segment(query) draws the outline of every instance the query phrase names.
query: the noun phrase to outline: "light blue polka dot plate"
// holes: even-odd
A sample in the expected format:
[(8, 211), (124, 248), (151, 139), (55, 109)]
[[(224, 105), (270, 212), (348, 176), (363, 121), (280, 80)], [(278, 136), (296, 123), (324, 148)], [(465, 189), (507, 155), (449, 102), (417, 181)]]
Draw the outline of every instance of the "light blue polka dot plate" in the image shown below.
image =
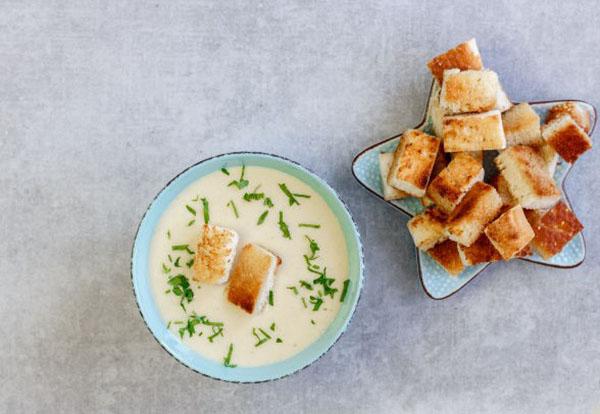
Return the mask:
[[(426, 253), (416, 249), (419, 275), (424, 290), (432, 299), (444, 299), (455, 293), (482, 272), (490, 264), (484, 264), (468, 267), (458, 276), (453, 276), (448, 273)], [(379, 170), (378, 154), (384, 152), (393, 152), (398, 144), (401, 133), (367, 148), (358, 154), (353, 161), (353, 173), (358, 182), (373, 194), (383, 200), (382, 185)], [(530, 257), (519, 259), (538, 264), (562, 268), (571, 268), (580, 265), (584, 260), (586, 251), (584, 237), (580, 232), (561, 252), (547, 261), (536, 254)], [(418, 199), (412, 197), (404, 199), (385, 202), (411, 217), (423, 211), (423, 207)], [(554, 179), (560, 188), (567, 203), (570, 207), (570, 203), (564, 188), (564, 182), (572, 165), (560, 159), (555, 172)], [(436, 92), (437, 85), (433, 84), (431, 90), (426, 112), (421, 123), (415, 128), (428, 133), (433, 133), (430, 112), (431, 98)], [(550, 107), (566, 101), (530, 102), (533, 108), (540, 116), (543, 122)], [(591, 104), (578, 100), (574, 100), (585, 110), (589, 113), (591, 122), (591, 135), (594, 129), (597, 117), (596, 110)]]

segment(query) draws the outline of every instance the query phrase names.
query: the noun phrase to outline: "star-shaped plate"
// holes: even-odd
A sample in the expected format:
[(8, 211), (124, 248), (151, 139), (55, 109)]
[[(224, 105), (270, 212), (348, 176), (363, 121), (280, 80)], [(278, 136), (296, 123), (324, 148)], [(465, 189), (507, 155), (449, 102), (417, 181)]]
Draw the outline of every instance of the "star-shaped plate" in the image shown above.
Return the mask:
[[(483, 271), (490, 263), (467, 267), (459, 276), (452, 276), (439, 265), (426, 253), (416, 248), (419, 277), (425, 291), (432, 299), (445, 299), (458, 291)], [(393, 152), (398, 144), (401, 133), (369, 147), (360, 152), (354, 159), (352, 167), (353, 174), (359, 183), (376, 196), (384, 201), (382, 193), (382, 184), (379, 171), (378, 154), (384, 152)], [(534, 263), (559, 268), (572, 268), (581, 264), (585, 260), (586, 249), (583, 234), (579, 233), (560, 253), (548, 260), (544, 259), (537, 254), (519, 259)], [(410, 217), (421, 212), (424, 208), (418, 199), (411, 197), (404, 199), (385, 202)], [(553, 178), (563, 194), (564, 201), (571, 207), (564, 185), (565, 180), (572, 166), (560, 158)], [(414, 128), (432, 134), (431, 109), (432, 97), (436, 92), (437, 86), (434, 81), (431, 88), (428, 102), (424, 117), (420, 124)], [(549, 109), (553, 106), (567, 100), (530, 102), (531, 105), (543, 121)], [(591, 129), (589, 135), (593, 133), (597, 117), (596, 109), (590, 104), (579, 100), (568, 100), (577, 102), (583, 109), (589, 113)]]

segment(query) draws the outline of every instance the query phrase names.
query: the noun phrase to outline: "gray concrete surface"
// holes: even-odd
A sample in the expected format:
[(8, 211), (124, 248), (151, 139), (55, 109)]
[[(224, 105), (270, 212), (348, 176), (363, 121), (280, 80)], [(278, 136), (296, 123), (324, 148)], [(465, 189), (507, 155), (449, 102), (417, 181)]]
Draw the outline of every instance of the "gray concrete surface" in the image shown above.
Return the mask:
[[(5, 1), (0, 1), (0, 264), (2, 283), (0, 298), (0, 412), (27, 412), (322, 413), (347, 412), (600, 413), (600, 220), (595, 213), (600, 202), (597, 150), (583, 157), (567, 182), (578, 215), (586, 226), (588, 257), (581, 267), (565, 272), (518, 262), (495, 266), (453, 298), (438, 303), (425, 297), (417, 280), (414, 252), (402, 216), (364, 191), (350, 175), (350, 160), (362, 148), (419, 122), (430, 83), (424, 64), (428, 57), (474, 35), (488, 66), (498, 71), (510, 96), (517, 101), (575, 97), (600, 105), (600, 11), (593, 0), (569, 4), (561, 1), (496, 2), (484, 6), (466, 1), (415, 2), (383, 0), (364, 2), (144, 1)], [(351, 328), (328, 354), (310, 368), (280, 381), (259, 385), (233, 385), (207, 379), (181, 366), (155, 343), (139, 316), (130, 287), (129, 264), (132, 239), (140, 217), (156, 192), (176, 173), (202, 158), (231, 150), (269, 150), (301, 162), (326, 178), (347, 200), (364, 236), (367, 284)]]

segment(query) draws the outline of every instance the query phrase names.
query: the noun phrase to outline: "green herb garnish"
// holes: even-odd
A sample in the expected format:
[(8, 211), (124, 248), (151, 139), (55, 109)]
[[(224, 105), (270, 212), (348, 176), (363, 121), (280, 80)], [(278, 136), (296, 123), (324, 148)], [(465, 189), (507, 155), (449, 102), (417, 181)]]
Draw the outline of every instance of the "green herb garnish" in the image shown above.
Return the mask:
[(172, 248), (173, 251), (185, 251), (189, 254), (194, 254), (194, 252), (190, 249), (188, 244), (184, 244), (180, 245), (173, 245)]
[(286, 288), (290, 290), (296, 295), (298, 295), (298, 291), (297, 287), (293, 286), (289, 286)]
[(305, 223), (302, 223), (298, 224), (298, 227), (312, 228), (316, 229), (320, 229), (321, 226), (318, 224), (311, 224)]
[(187, 224), (188, 227), (193, 225), (194, 224), (196, 220), (195, 219), (191, 219), (193, 220), (190, 220)]
[(273, 291), (271, 290), (269, 291), (268, 302), (270, 306), (274, 306), (274, 304)]
[(222, 173), (228, 176), (230, 175), (230, 174), (226, 167), (222, 167), (221, 170)]
[(234, 344), (230, 343), (227, 354), (224, 358), (223, 361), (224, 366), (230, 368), (234, 368), (238, 366), (234, 364), (231, 364), (231, 359), (233, 351), (233, 345)]
[(213, 343), (214, 339), (218, 336), (223, 336), (223, 327), (218, 327), (214, 326), (212, 327), (213, 333), (212, 335), (208, 337), (209, 342)]
[(255, 192), (251, 193), (246, 193), (243, 195), (243, 199), (246, 201), (250, 202), (251, 201), (257, 201), (263, 199), (265, 195), (264, 193), (258, 193)]
[(167, 231), (166, 235), (167, 233), (167, 237), (170, 241), (171, 237), (171, 233), (170, 230), (167, 230)]
[(304, 297), (302, 297), (302, 302), (304, 307), (307, 308), (307, 306), (308, 308), (307, 303)]
[(163, 263), (162, 262), (162, 267), (163, 273), (168, 274), (171, 270), (172, 269), (168, 267)]
[(167, 325), (167, 329), (169, 329), (172, 323), (172, 321), (169, 321)]
[(340, 302), (344, 302), (345, 298), (347, 294), (350, 282), (350, 280), (348, 279), (343, 282), (342, 294), (341, 292)]
[[(210, 326), (213, 332), (212, 336), (207, 339), (211, 342), (213, 342), (214, 338), (219, 335), (223, 336), (222, 331), (223, 333), (224, 326), (222, 322), (211, 321), (205, 316), (199, 316), (194, 313), (188, 317), (187, 322), (185, 326), (179, 329), (179, 334), (182, 339), (186, 331), (191, 338), (196, 332), (196, 326), (199, 325)], [(202, 335), (201, 331), (198, 335)]]
[(180, 306), (185, 310), (184, 301), (191, 302), (194, 296), (194, 292), (190, 287), (189, 281), (186, 276), (182, 274), (178, 274), (168, 280), (168, 284), (172, 287), (172, 293), (181, 298), (180, 302)]
[(194, 262), (194, 258), (192, 258), (187, 262), (185, 263), (188, 268), (191, 268), (193, 266)]
[(270, 330), (273, 331), (275, 331), (276, 328), (276, 324), (273, 322), (270, 326)]
[(303, 280), (299, 280), (301, 281), (299, 282), (301, 286), (309, 290), (313, 290), (313, 286), (310, 283)]
[(322, 298), (313, 296), (310, 296), (309, 300), (310, 302), (313, 306), (313, 311), (318, 311), (323, 302)]
[(174, 266), (177, 267), (181, 267), (180, 265), (180, 261), (181, 257), (177, 257), (177, 258), (174, 263)]
[(316, 322), (312, 319), (310, 320), (311, 324), (316, 325)]
[(202, 198), (201, 201), (202, 201), (203, 209), (203, 213), (204, 223), (207, 224), (209, 223), (209, 204), (207, 199), (206, 198)]
[(281, 338), (277, 338), (276, 341), (276, 343), (282, 343), (283, 341)]
[(292, 192), (290, 191), (285, 183), (279, 183), (279, 187), (284, 194), (288, 197), (289, 205), (291, 206), (295, 204), (300, 205), (299, 201), (296, 198)]
[(283, 212), (279, 210), (279, 219), (278, 224), (284, 238), (291, 239), (291, 237), (287, 223), (284, 222), (283, 217)]
[(196, 216), (196, 210), (190, 206), (186, 204), (185, 206), (186, 208), (192, 215)]
[(331, 287), (335, 279), (327, 276), (327, 270), (326, 266), (321, 272), (320, 267), (313, 262), (318, 259), (317, 252), (320, 251), (320, 247), (316, 241), (307, 236), (306, 237), (309, 243), (310, 255), (304, 255), (304, 258), (307, 265), (307, 270), (320, 276), (312, 281), (313, 284), (318, 284), (322, 285), (323, 289), (323, 295), (333, 298), (335, 293), (339, 289)]
[(245, 170), (245, 165), (242, 165), (240, 180), (234, 180), (229, 183), (228, 186), (234, 186), (238, 188), (238, 190), (240, 190), (248, 186), (249, 182), (249, 181), (244, 178)]
[(264, 200), (263, 205), (269, 208), (272, 208), (274, 205), (271, 199), (272, 198), (266, 197)]
[(237, 208), (233, 200), (230, 200), (227, 204), (228, 207), (231, 207), (236, 218), (239, 218), (239, 216)]
[(269, 212), (269, 210), (265, 210), (259, 217), (257, 223), (257, 225), (261, 225), (265, 220)]
[(256, 347), (260, 346), (266, 342), (271, 339), (271, 336), (265, 331), (261, 328), (253, 328), (252, 333), (257, 339), (257, 343), (256, 341), (255, 346)]

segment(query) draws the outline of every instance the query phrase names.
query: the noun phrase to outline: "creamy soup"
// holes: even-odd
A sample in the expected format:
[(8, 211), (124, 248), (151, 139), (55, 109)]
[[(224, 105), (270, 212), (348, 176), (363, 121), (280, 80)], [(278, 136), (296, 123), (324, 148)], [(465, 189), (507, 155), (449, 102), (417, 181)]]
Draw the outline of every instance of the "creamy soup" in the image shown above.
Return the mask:
[[(324, 200), (306, 184), (291, 176), (274, 169), (250, 166), (242, 174), (242, 167), (230, 167), (203, 177), (186, 188), (172, 203), (161, 218), (152, 241), (150, 266), (153, 292), (162, 317), (172, 334), (201, 355), (229, 366), (259, 366), (286, 359), (306, 348), (324, 332), (335, 317), (348, 289), (348, 256), (344, 236), (339, 222)], [(255, 243), (275, 253), (282, 261), (275, 275), (275, 281), (267, 304), (260, 313), (251, 315), (227, 301), (226, 285), (211, 285), (192, 281), (194, 253), (204, 221), (235, 230), (239, 235), (238, 251), (247, 243)], [(335, 279), (327, 283), (315, 281), (326, 268), (325, 279)], [(319, 249), (315, 254), (311, 254), (311, 240)], [(307, 268), (313, 265), (313, 273)]]

